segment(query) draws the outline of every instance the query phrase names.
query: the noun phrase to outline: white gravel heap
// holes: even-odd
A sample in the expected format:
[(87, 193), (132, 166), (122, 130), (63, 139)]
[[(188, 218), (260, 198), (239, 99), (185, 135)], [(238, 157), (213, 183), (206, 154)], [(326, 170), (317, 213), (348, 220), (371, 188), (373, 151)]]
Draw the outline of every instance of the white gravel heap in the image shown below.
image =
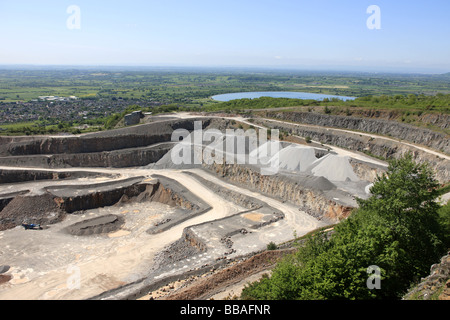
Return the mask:
[(272, 163), (276, 163), (273, 161), (278, 159), (279, 163), (279, 168), (282, 169), (300, 172), (306, 171), (317, 159), (313, 148), (304, 146), (289, 146), (279, 151), (272, 159), (271, 158)]
[(326, 178), (331, 181), (354, 181), (356, 182), (360, 180), (355, 173), (349, 161), (349, 157), (345, 156), (341, 156), (329, 154), (313, 162), (308, 170), (316, 176), (321, 176)]

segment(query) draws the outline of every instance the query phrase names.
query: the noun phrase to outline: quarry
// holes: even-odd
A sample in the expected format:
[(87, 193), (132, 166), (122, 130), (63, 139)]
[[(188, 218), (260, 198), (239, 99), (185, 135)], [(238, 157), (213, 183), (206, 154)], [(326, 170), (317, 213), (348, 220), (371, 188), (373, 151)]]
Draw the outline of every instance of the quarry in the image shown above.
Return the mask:
[[(344, 123), (336, 116), (291, 113), (288, 118), (275, 112), (258, 117), (244, 118), (236, 115), (179, 113), (164, 115), (146, 115), (138, 125), (101, 132), (66, 136), (0, 137), (0, 267), (0, 299), (146, 299), (171, 298), (170, 291), (177, 292), (179, 298), (220, 298), (219, 292), (264, 271), (280, 255), (290, 250), (289, 243), (295, 238), (321, 228), (327, 229), (345, 219), (358, 204), (357, 199), (370, 197), (370, 188), (377, 176), (386, 171), (387, 163), (379, 158), (398, 157), (410, 151), (418, 161), (428, 161), (436, 171), (436, 178), (442, 183), (448, 182), (450, 174), (448, 139), (441, 139), (421, 128), (413, 132), (407, 127), (394, 127), (393, 123), (366, 120), (364, 125), (355, 120)], [(212, 276), (218, 276), (230, 273), (222, 283), (222, 288), (203, 288), (197, 296), (182, 295), (197, 278), (196, 285)], [(228, 268), (239, 268), (250, 261), (255, 268), (234, 275)], [(275, 243), (280, 250), (270, 252), (266, 250), (269, 243)], [(277, 133), (288, 132), (293, 139), (279, 139)], [(363, 126), (372, 128), (370, 133), (346, 129), (362, 130)], [(381, 135), (388, 131), (393, 134), (388, 137)], [(39, 227), (26, 230), (25, 225)]]

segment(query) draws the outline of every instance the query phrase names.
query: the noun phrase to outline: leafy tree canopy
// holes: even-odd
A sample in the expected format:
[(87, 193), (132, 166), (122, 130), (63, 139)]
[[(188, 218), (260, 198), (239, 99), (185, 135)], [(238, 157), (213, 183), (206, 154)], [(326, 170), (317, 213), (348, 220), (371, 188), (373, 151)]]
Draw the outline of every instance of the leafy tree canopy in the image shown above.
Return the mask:
[[(294, 254), (280, 262), (274, 270), (271, 277), (266, 277), (247, 286), (242, 293), (242, 299), (398, 299), (406, 292), (410, 285), (428, 273), (430, 265), (438, 261), (449, 244), (445, 238), (449, 230), (449, 213), (448, 206), (441, 208), (436, 201), (438, 184), (427, 164), (416, 164), (409, 154), (400, 159), (391, 161), (386, 174), (379, 176), (371, 189), (372, 196), (366, 200), (359, 199), (359, 206), (348, 219), (337, 225), (331, 237), (321, 233), (311, 236), (306, 243)], [(381, 273), (381, 289), (369, 289), (367, 285), (368, 274), (367, 268), (373, 265), (378, 266)]]

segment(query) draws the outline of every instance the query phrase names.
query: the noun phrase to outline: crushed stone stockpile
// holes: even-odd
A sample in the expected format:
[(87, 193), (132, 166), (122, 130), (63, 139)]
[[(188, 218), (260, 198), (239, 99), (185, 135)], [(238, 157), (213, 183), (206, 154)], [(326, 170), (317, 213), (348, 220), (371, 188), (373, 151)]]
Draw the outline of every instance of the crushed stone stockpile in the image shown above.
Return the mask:
[(250, 152), (249, 157), (255, 159), (256, 159), (262, 164), (269, 164), (270, 160), (279, 152), (285, 147), (283, 142), (273, 140), (269, 140), (269, 141), (263, 144), (257, 148)]
[(301, 172), (305, 172), (317, 159), (314, 148), (309, 147), (297, 146), (289, 146), (281, 150), (271, 158), (271, 163), (279, 162), (279, 168), (294, 171)]
[(49, 193), (45, 193), (41, 195), (33, 196), (19, 195), (9, 202), (9, 203), (0, 213), (0, 230), (4, 230), (18, 226), (24, 223), (31, 224), (29, 223), (38, 224), (51, 224), (59, 222), (63, 220), (65, 216), (65, 211), (61, 209), (57, 201), (55, 201), (55, 197)]
[(254, 150), (258, 148), (258, 143), (257, 139), (250, 139), (249, 137), (242, 134), (238, 134), (238, 132), (235, 134), (224, 134), (217, 139), (217, 140), (210, 143), (206, 141), (207, 148), (210, 148), (212, 150), (222, 150), (232, 152), (235, 154), (248, 154)]
[(331, 154), (328, 154), (312, 163), (310, 169), (311, 173), (317, 176), (321, 176), (326, 178), (332, 181), (352, 181), (356, 182), (360, 180), (355, 173), (349, 161), (348, 157), (339, 156)]
[(220, 152), (224, 161), (229, 155), (249, 163), (252, 157), (255, 163), (266, 164), (277, 152), (283, 148), (283, 144), (278, 141), (270, 141), (258, 147), (257, 141), (245, 136), (225, 134), (216, 141), (212, 139), (212, 142), (202, 140), (200, 144), (196, 142), (195, 132), (193, 132), (175, 145), (172, 150), (167, 153), (159, 160), (155, 163), (145, 166), (145, 168), (160, 169), (186, 169), (200, 167), (204, 161), (214, 161), (218, 155), (216, 153)]
[[(290, 144), (286, 146), (286, 144), (278, 141), (269, 141), (256, 148), (252, 148), (248, 155), (248, 160), (253, 159), (252, 163), (258, 164), (264, 166), (276, 167), (280, 169), (301, 173), (311, 174), (317, 177), (322, 177), (328, 180), (338, 182), (356, 182), (360, 181), (353, 168), (350, 163), (349, 158), (332, 154), (327, 154), (320, 158), (316, 157), (315, 149), (311, 147)], [(226, 149), (226, 144), (232, 140), (234, 141), (235, 151), (235, 157), (241, 156), (236, 148), (236, 136), (226, 135), (222, 141), (209, 145), (205, 148), (203, 144), (192, 144), (193, 132), (188, 137), (176, 144), (172, 150), (167, 153), (157, 162), (146, 166), (146, 168), (159, 169), (186, 169), (199, 167), (213, 150), (217, 149), (222, 142), (225, 151)], [(245, 152), (249, 151), (247, 146)]]
[[(200, 167), (202, 162), (201, 155), (202, 146), (192, 146), (188, 141), (183, 141), (178, 143), (168, 152), (159, 160), (155, 163), (147, 165), (143, 168), (158, 169), (187, 169), (195, 167)], [(174, 162), (175, 157), (174, 156), (175, 152), (179, 159), (183, 160), (178, 163)], [(189, 154), (185, 153), (189, 150)]]
[[(329, 153), (321, 156), (317, 156), (316, 149), (312, 147), (277, 141), (269, 141), (250, 151), (246, 160), (253, 160), (252, 163), (263, 168), (276, 168), (276, 172), (282, 175), (287, 175), (300, 182), (303, 187), (314, 190), (329, 191), (344, 187), (352, 190), (356, 190), (360, 187), (353, 184), (361, 182), (350, 162), (350, 158)], [(190, 138), (194, 133), (175, 145), (173, 149), (166, 154), (157, 162), (149, 165), (143, 168), (162, 169), (180, 169), (201, 168), (205, 166), (204, 159), (196, 159), (197, 164), (195, 164), (195, 157), (201, 157), (208, 153), (208, 147), (205, 149), (203, 144), (193, 144)], [(175, 163), (176, 160), (180, 161), (180, 158), (188, 159), (188, 163)], [(230, 141), (233, 136), (226, 136), (226, 141)], [(239, 159), (240, 154), (235, 154), (236, 159)], [(178, 153), (175, 157), (173, 152)]]

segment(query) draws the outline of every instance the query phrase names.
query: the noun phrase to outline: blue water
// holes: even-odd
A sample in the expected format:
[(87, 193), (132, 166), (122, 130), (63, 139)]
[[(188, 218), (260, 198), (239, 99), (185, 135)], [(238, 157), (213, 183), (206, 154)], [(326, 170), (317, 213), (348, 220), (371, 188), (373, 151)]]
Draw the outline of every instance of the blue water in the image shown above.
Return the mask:
[(245, 98), (252, 99), (263, 97), (283, 98), (302, 99), (307, 99), (318, 100), (320, 101), (326, 98), (337, 98), (344, 101), (349, 100), (355, 100), (355, 97), (348, 97), (342, 96), (321, 94), (302, 92), (285, 92), (282, 91), (278, 92), (247, 92), (233, 93), (223, 94), (212, 96), (213, 100), (224, 102), (237, 99), (241, 99)]

